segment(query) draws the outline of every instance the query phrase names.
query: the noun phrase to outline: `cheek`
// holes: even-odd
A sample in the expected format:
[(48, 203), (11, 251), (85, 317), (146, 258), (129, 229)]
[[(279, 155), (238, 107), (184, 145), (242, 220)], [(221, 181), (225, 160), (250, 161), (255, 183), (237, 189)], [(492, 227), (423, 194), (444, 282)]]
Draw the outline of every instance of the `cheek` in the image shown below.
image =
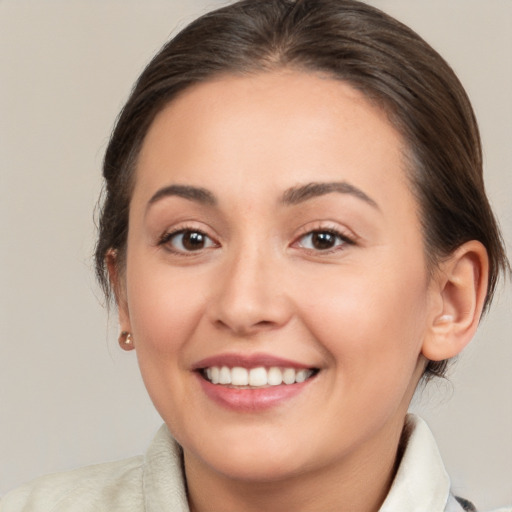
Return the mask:
[[(189, 408), (190, 391), (183, 376), (188, 373), (187, 364), (187, 352), (190, 340), (193, 336), (203, 309), (203, 301), (201, 291), (196, 289), (193, 283), (177, 274), (175, 270), (171, 273), (169, 267), (152, 263), (147, 257), (144, 265), (135, 265), (127, 267), (127, 291), (130, 321), (135, 343), (138, 362), (142, 378), (153, 404), (172, 431), (183, 432), (182, 416)], [(134, 257), (131, 262), (137, 263)]]
[[(303, 317), (308, 324), (309, 330), (328, 355), (333, 371), (329, 373), (325, 424), (334, 426), (328, 432), (351, 432), (350, 436), (357, 436), (378, 429), (397, 410), (406, 410), (415, 387), (420, 352), (425, 328), (425, 287), (416, 277), (409, 280), (407, 275), (402, 275), (400, 279), (380, 276), (379, 286), (374, 285), (378, 276), (369, 272), (359, 278), (346, 276), (342, 281), (331, 281), (327, 289), (310, 284), (308, 296), (308, 302)], [(350, 410), (350, 419), (346, 419)]]
[(141, 351), (147, 352), (152, 351), (159, 354), (174, 353), (190, 338), (198, 322), (203, 310), (204, 296), (197, 287), (197, 280), (191, 280), (174, 269), (145, 257), (142, 265), (135, 254), (127, 268), (127, 290), (128, 304), (131, 327), (135, 338)]
[(309, 283), (307, 287), (308, 293), (304, 297), (303, 316), (309, 328), (329, 352), (337, 365), (349, 374), (359, 372), (363, 375), (370, 375), (370, 367), (378, 373), (383, 373), (383, 365), (392, 365), (397, 369), (414, 366), (420, 351), (426, 327), (427, 291), (423, 268), (407, 270), (390, 267), (375, 267), (366, 267), (365, 271), (360, 273), (352, 271), (340, 272), (338, 276), (333, 274), (330, 279)]

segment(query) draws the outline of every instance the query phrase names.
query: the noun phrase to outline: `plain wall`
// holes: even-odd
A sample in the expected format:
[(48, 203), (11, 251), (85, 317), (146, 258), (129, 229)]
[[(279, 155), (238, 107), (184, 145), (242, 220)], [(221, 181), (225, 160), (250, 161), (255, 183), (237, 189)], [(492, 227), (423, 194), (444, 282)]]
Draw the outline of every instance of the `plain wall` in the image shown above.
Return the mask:
[[(142, 453), (161, 422), (145, 393), (133, 354), (118, 349), (115, 311), (109, 319), (94, 279), (91, 256), (94, 246), (93, 212), (100, 189), (100, 163), (115, 118), (140, 70), (175, 28), (210, 7), (224, 4), (217, 0), (149, 0), (141, 1), (119, 0), (0, 0), (0, 481), (0, 493), (41, 474)], [(478, 335), (458, 362), (448, 384), (432, 384), (413, 405), (427, 420), (436, 435), (456, 491), (484, 509), (512, 502), (512, 297), (510, 284), (503, 288), (490, 315), (483, 321)], [(375, 4), (413, 27), (451, 63), (469, 92), (479, 119), (484, 144), (487, 188), (512, 254), (512, 4), (511, 0), (373, 0)]]

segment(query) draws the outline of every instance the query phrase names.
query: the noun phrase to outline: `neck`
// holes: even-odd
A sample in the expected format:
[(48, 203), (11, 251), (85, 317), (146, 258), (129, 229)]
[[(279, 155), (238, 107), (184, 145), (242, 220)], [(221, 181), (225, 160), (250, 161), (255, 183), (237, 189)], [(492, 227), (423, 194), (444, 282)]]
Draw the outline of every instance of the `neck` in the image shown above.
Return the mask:
[(202, 461), (185, 453), (185, 468), (191, 512), (254, 512), (264, 510), (268, 512), (291, 510), (298, 512), (309, 512), (321, 510), (335, 510), (339, 512), (374, 512), (378, 511), (388, 492), (398, 465), (397, 455), (404, 417), (379, 432), (377, 436), (366, 442), (351, 454), (331, 466), (318, 469), (314, 468), (276, 481), (251, 481), (232, 478), (217, 472)]

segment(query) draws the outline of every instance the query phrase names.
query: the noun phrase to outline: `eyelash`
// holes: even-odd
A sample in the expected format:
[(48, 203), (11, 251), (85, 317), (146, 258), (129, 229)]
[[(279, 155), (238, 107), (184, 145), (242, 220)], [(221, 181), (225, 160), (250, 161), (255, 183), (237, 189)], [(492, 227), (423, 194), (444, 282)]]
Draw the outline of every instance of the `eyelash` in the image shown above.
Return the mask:
[[(220, 246), (215, 240), (202, 230), (192, 227), (181, 227), (169, 232), (165, 232), (159, 239), (157, 246), (165, 246), (169, 252), (182, 256), (192, 256), (199, 253), (203, 250)], [(340, 251), (345, 250), (347, 245), (355, 245), (356, 243), (352, 237), (350, 237), (336, 229), (329, 227), (320, 227), (318, 228), (309, 230), (300, 235), (291, 245), (292, 247), (301, 246), (301, 241), (308, 237), (312, 237), (316, 235), (329, 235), (335, 237), (336, 246), (330, 248), (322, 249), (303, 247), (301, 248), (311, 253), (326, 254), (331, 254)], [(184, 235), (187, 234), (194, 234), (199, 235), (209, 241), (209, 245), (205, 247), (201, 247), (196, 250), (178, 249), (172, 246), (171, 242), (179, 235)]]
[[(219, 245), (209, 235), (202, 230), (192, 227), (181, 227), (169, 232), (165, 232), (160, 238), (157, 245), (160, 246), (165, 246), (169, 252), (182, 256), (192, 256), (200, 252), (205, 249), (209, 249)], [(186, 234), (196, 234), (201, 236), (210, 241), (210, 245), (207, 247), (203, 247), (196, 250), (176, 249), (178, 248), (173, 247), (171, 242), (179, 235), (184, 235)]]
[(304, 247), (302, 248), (311, 253), (316, 253), (326, 255), (345, 250), (347, 245), (355, 245), (356, 243), (353, 238), (344, 233), (340, 232), (340, 230), (329, 227), (319, 227), (315, 229), (310, 229), (302, 234), (292, 245), (299, 245), (301, 240), (303, 240), (307, 237), (312, 237), (315, 235), (329, 235), (335, 237), (336, 246), (324, 249), (309, 248)]

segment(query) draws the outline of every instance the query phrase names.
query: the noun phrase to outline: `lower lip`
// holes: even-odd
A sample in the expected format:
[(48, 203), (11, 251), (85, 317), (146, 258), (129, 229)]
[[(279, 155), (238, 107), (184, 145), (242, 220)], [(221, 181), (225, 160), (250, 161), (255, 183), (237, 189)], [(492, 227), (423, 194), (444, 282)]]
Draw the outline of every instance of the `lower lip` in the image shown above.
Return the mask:
[(287, 385), (284, 384), (276, 386), (248, 389), (233, 388), (217, 384), (213, 384), (205, 379), (199, 374), (197, 374), (201, 386), (206, 395), (212, 400), (223, 407), (241, 412), (256, 412), (261, 411), (275, 407), (298, 395), (314, 380), (314, 376), (303, 382)]

